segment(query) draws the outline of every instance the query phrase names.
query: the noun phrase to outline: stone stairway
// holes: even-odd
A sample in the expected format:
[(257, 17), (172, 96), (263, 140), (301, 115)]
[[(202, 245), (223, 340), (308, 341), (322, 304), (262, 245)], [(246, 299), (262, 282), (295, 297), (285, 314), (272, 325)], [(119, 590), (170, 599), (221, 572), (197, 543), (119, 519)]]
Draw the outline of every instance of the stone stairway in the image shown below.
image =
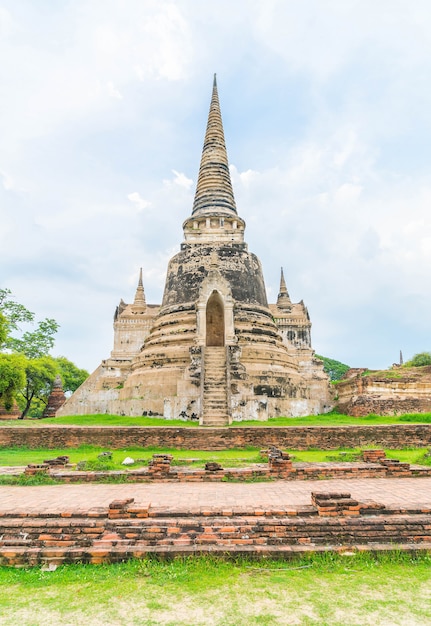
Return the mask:
[(202, 425), (207, 426), (218, 426), (225, 425), (229, 423), (227, 396), (227, 382), (226, 351), (225, 347), (219, 347), (207, 346), (205, 349), (205, 368), (203, 398), (203, 408)]

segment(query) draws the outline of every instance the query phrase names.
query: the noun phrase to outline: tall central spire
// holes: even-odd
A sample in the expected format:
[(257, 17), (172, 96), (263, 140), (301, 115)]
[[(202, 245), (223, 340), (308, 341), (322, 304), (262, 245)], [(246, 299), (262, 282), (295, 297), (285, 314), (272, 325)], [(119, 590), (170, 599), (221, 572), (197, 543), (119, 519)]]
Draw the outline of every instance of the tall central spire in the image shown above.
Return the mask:
[(237, 213), (229, 170), (224, 134), (216, 81), (216, 75), (214, 76), (212, 95), (207, 126), (201, 160), (197, 185), (193, 207), (192, 215), (225, 214)]

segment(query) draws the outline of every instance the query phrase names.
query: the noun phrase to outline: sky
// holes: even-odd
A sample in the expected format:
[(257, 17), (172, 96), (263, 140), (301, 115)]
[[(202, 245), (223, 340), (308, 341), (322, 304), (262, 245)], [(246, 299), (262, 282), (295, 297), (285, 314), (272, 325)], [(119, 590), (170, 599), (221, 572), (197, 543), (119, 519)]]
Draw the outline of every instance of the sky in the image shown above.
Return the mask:
[(224, 0), (215, 3), (197, 0), (0, 0), (0, 285), (40, 318), (54, 318), (60, 325), (53, 355), (63, 355), (92, 372), (110, 354), (113, 342), (113, 313), (120, 299), (132, 302), (141, 266), (147, 303), (161, 303), (168, 260), (180, 249), (183, 222), (191, 211), (215, 71), (217, 81), (237, 211), (246, 221), (245, 241), (262, 262), (269, 302), (276, 301), (282, 265), (292, 301), (305, 300), (312, 322), (312, 342), (316, 352), (355, 367), (384, 368), (398, 361), (401, 349), (405, 360), (419, 352), (431, 350), (431, 12), (430, 0)]

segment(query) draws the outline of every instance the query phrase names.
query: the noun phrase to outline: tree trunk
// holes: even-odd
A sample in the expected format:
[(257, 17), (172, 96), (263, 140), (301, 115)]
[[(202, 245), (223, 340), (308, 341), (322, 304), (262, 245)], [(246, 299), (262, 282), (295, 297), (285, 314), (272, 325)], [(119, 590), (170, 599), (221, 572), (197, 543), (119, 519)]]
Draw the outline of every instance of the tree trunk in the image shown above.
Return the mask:
[(31, 404), (34, 394), (32, 393), (31, 395), (26, 397), (26, 404), (24, 409), (21, 415), (18, 419), (25, 419), (26, 416), (30, 408)]

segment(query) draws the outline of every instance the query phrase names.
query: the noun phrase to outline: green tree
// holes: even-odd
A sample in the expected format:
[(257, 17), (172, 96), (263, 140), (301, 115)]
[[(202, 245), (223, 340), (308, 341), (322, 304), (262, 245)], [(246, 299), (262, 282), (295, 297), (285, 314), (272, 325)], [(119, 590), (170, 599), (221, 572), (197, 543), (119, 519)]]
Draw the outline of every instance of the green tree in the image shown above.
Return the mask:
[(46, 404), (54, 382), (59, 370), (57, 363), (51, 356), (43, 356), (36, 358), (26, 359), (25, 372), (25, 381), (17, 396), (18, 402), (22, 411), (20, 419), (24, 419), (29, 411), (33, 400), (39, 400)]
[(329, 376), (331, 381), (335, 381), (340, 380), (343, 376), (351, 367), (338, 361), (327, 357), (321, 356), (316, 354), (316, 357), (322, 360), (324, 364), (324, 370)]
[(8, 327), (7, 318), (0, 311), (0, 349), (5, 344), (8, 334)]
[(65, 357), (61, 356), (55, 358), (63, 384), (63, 390), (66, 392), (73, 392), (88, 378), (89, 374), (85, 369), (80, 369), (72, 362)]
[(29, 311), (25, 306), (15, 301), (12, 296), (12, 292), (8, 289), (0, 289), (0, 349), (16, 353), (20, 353), (30, 358), (37, 358), (48, 354), (54, 344), (54, 336), (58, 330), (59, 326), (55, 320), (48, 318), (38, 323), (36, 328), (32, 331), (25, 331), (20, 338), (11, 335), (15, 332), (21, 332), (21, 324), (34, 324), (35, 314)]
[(39, 322), (36, 329), (32, 331), (28, 331), (24, 332), (21, 338), (9, 337), (6, 342), (8, 349), (13, 352), (23, 354), (30, 359), (34, 359), (46, 356), (53, 347), (55, 342), (55, 335), (58, 330), (59, 326), (55, 320), (48, 318)]
[(24, 387), (26, 380), (26, 375), (25, 370), (26, 364), (26, 360), (23, 355), (11, 354), (0, 354), (0, 400), (8, 411), (12, 408), (16, 393)]
[(0, 343), (0, 348), (4, 347), (3, 345), (7, 340), (11, 332), (20, 330), (20, 324), (25, 323), (33, 323), (34, 319), (34, 314), (27, 309), (22, 305), (16, 302), (12, 298), (12, 292), (8, 289), (0, 289), (0, 314), (2, 315), (5, 333), (3, 337), (3, 343)]
[(33, 330), (21, 330), (21, 324), (35, 324), (35, 315), (24, 306), (14, 300), (11, 291), (7, 289), (0, 289), (0, 375), (1, 379), (0, 395), (7, 406), (11, 406), (15, 396), (22, 411), (21, 419), (27, 415), (33, 401), (42, 401), (46, 403), (54, 378), (59, 372), (59, 367), (53, 358), (47, 355), (54, 345), (54, 338), (59, 326), (55, 320), (48, 318), (39, 322)]
[(424, 366), (431, 365), (431, 353), (429, 352), (423, 352), (415, 355), (413, 357), (410, 361), (408, 361), (403, 365), (406, 367), (419, 367)]

